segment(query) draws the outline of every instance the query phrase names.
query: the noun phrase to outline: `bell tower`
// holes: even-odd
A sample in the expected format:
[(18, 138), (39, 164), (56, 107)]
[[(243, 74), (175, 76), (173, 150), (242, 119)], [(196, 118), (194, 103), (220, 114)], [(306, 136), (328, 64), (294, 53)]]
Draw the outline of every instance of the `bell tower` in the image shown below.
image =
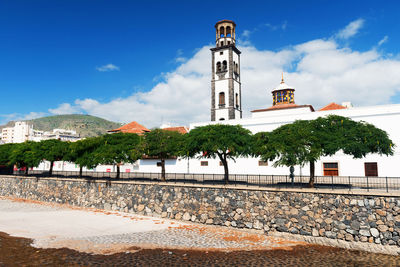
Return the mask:
[(240, 68), (240, 56), (241, 52), (235, 47), (235, 30), (236, 24), (230, 20), (223, 20), (215, 23), (216, 35), (216, 47), (211, 48), (212, 58), (211, 100), (211, 121), (216, 121), (238, 119), (242, 118), (241, 93)]

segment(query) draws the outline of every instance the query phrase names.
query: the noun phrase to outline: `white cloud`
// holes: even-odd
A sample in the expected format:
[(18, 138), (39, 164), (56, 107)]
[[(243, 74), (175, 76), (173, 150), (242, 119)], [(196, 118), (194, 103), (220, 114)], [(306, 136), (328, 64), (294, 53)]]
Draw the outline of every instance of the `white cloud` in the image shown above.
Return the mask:
[(387, 35), (385, 37), (384, 35), (384, 39), (383, 37), (378, 43), (378, 46), (380, 46), (387, 42), (389, 38)]
[(357, 34), (359, 30), (363, 27), (365, 20), (360, 18), (348, 24), (345, 28), (341, 30), (337, 33), (336, 37), (342, 39), (348, 39), (351, 37), (352, 37)]
[(0, 119), (0, 125), (6, 124), (7, 122), (12, 121), (17, 121), (30, 120), (48, 115), (48, 113), (44, 112), (31, 112), (27, 114), (14, 113), (10, 114), (0, 114), (0, 117), (4, 119)]
[(100, 72), (106, 72), (115, 71), (119, 71), (120, 69), (119, 67), (113, 64), (108, 64), (98, 67), (96, 67), (96, 71), (97, 70)]
[(81, 110), (75, 106), (70, 105), (72, 104), (66, 103), (64, 103), (60, 105), (56, 108), (54, 109), (49, 109), (49, 112), (56, 115), (68, 114), (72, 114), (77, 113)]

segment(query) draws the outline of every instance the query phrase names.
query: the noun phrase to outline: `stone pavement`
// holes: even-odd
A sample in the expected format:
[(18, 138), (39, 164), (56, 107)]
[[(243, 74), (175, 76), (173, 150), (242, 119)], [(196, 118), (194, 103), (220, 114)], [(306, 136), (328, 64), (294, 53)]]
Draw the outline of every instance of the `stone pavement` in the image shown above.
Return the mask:
[(291, 246), (307, 244), (300, 241), (291, 241), (277, 237), (269, 237), (260, 232), (241, 231), (219, 226), (207, 226), (191, 223), (185, 223), (164, 219), (136, 215), (120, 212), (112, 212), (95, 209), (87, 209), (62, 205), (26, 200), (0, 197), (0, 231), (11, 235), (33, 239), (33, 246), (43, 248), (60, 248), (65, 247), (84, 252), (100, 254), (110, 254), (125, 251), (134, 251), (144, 248), (186, 249), (220, 251), (245, 250), (258, 250), (282, 248), (289, 250)]

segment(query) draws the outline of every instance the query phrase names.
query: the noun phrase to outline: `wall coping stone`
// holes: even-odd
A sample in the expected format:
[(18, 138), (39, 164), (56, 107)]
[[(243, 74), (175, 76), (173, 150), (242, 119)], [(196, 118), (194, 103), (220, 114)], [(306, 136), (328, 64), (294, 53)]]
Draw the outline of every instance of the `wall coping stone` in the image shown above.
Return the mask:
[(202, 188), (229, 189), (255, 191), (285, 192), (304, 193), (327, 194), (340, 195), (365, 196), (400, 197), (400, 190), (396, 192), (374, 191), (366, 192), (363, 190), (352, 190), (352, 191), (340, 189), (334, 190), (326, 189), (304, 188), (274, 188), (253, 186), (221, 185), (214, 185), (198, 184), (188, 183), (184, 184), (180, 183), (162, 182), (129, 181), (122, 181), (99, 179), (93, 180), (81, 178), (69, 178), (47, 177), (14, 176), (12, 175), (0, 175), (0, 179), (2, 178), (23, 179), (46, 180), (77, 182), (101, 183), (124, 184), (154, 185), (177, 187)]

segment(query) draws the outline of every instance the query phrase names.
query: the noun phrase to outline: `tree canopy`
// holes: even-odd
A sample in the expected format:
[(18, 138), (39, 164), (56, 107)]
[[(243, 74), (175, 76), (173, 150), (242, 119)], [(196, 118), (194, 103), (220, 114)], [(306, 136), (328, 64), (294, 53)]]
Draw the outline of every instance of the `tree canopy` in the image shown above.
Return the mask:
[(63, 160), (66, 155), (67, 155), (69, 148), (69, 144), (68, 142), (64, 142), (56, 139), (50, 139), (48, 140), (44, 140), (42, 141), (36, 146), (38, 150), (38, 155), (41, 155), (41, 158), (50, 162), (49, 176), (53, 175), (52, 174), (54, 162)]
[(239, 125), (234, 125), (216, 124), (214, 125), (210, 125), (198, 127), (190, 131), (188, 134), (186, 142), (186, 149), (188, 157), (207, 158), (214, 158), (218, 157), (224, 166), (224, 182), (228, 184), (229, 178), (228, 159), (235, 161), (236, 158), (242, 156), (250, 156), (253, 154), (252, 149), (252, 136), (250, 131)]
[(102, 136), (100, 140), (100, 145), (94, 152), (95, 162), (99, 164), (113, 165), (117, 165), (117, 174), (116, 178), (120, 178), (120, 164), (125, 163), (133, 163), (139, 159), (142, 155), (142, 151), (140, 146), (141, 138), (137, 134), (129, 133), (116, 133)]
[(32, 141), (27, 141), (23, 143), (13, 144), (12, 146), (12, 150), (9, 157), (10, 163), (11, 164), (15, 165), (19, 168), (25, 168), (26, 175), (28, 173), (28, 169), (32, 167), (37, 167), (40, 163), (42, 160), (42, 158), (38, 148), (39, 145), (40, 144)]
[(143, 151), (146, 157), (155, 158), (161, 160), (161, 176), (164, 181), (165, 179), (165, 160), (171, 158), (179, 156), (184, 154), (184, 135), (180, 133), (175, 131), (171, 131), (160, 129), (155, 129), (151, 131), (144, 134)]
[(271, 132), (260, 132), (255, 135), (255, 145), (254, 152), (265, 160), (276, 160), (274, 166), (289, 166), (310, 164), (310, 179), (309, 183), (310, 187), (314, 187), (315, 162), (322, 156), (331, 156), (341, 150), (344, 154), (351, 155), (355, 158), (360, 158), (364, 157), (369, 153), (375, 153), (387, 155), (393, 155), (393, 143), (389, 138), (386, 132), (372, 125), (365, 122), (357, 122), (345, 117), (334, 115), (330, 115), (326, 117), (321, 117), (311, 121), (299, 120), (293, 123), (284, 125)]

